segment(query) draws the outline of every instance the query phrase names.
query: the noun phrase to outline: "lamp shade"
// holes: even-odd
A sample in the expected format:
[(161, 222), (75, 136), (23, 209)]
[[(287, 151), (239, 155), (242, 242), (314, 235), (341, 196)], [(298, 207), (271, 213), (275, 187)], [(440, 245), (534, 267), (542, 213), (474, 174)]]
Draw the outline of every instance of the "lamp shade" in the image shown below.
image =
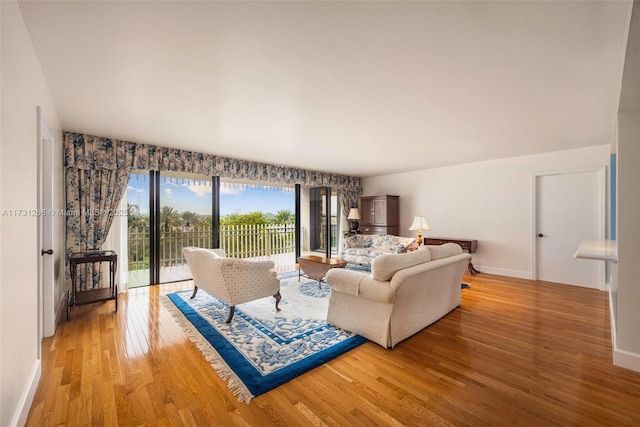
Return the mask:
[(351, 208), (347, 217), (348, 220), (356, 220), (360, 219), (358, 208)]
[(418, 215), (420, 216), (415, 216), (413, 224), (410, 226), (409, 230), (416, 230), (421, 231), (430, 230), (430, 228), (426, 220), (425, 216), (424, 216)]

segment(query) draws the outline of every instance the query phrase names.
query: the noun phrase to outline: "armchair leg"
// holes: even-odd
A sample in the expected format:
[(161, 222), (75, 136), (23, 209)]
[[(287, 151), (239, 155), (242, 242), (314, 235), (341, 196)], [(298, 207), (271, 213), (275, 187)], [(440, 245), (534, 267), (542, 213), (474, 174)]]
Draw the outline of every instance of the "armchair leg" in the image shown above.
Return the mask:
[(235, 305), (230, 307), (230, 312), (228, 317), (225, 323), (230, 323), (234, 315), (235, 311)]
[(274, 295), (274, 297), (276, 300), (276, 311), (281, 311), (281, 309), (279, 309), (279, 303), (281, 299), (281, 295), (279, 291)]
[(194, 286), (194, 290), (192, 296), (189, 298), (192, 299), (195, 297), (198, 290), (198, 287), (196, 286)]

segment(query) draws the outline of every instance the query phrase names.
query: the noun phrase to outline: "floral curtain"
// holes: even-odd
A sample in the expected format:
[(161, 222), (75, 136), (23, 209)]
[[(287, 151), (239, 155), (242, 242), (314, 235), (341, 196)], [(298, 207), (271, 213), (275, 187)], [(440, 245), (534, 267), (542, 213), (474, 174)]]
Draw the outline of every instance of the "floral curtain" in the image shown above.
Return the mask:
[[(65, 152), (69, 149), (78, 153), (73, 163), (65, 162), (66, 216), (66, 243), (67, 253), (82, 252), (89, 250), (101, 249), (112, 223), (115, 214), (128, 183), (131, 167), (118, 159), (125, 159), (118, 151), (122, 147), (110, 139), (94, 137), (68, 139), (65, 134)], [(100, 279), (99, 264), (81, 264), (78, 268), (78, 287), (83, 289), (99, 287)]]
[(68, 169), (66, 173), (67, 213), (67, 237), (74, 245), (68, 248), (75, 252), (84, 251), (92, 249), (100, 249), (105, 240), (129, 180), (129, 171), (125, 169), (118, 170), (108, 169), (85, 170), (81, 169)]

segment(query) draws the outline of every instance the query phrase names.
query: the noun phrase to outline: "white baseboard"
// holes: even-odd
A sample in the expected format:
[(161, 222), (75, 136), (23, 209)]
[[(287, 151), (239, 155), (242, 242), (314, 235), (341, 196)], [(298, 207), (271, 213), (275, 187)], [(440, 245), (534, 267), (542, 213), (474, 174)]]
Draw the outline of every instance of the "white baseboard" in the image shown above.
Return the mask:
[(617, 345), (617, 332), (613, 307), (614, 307), (611, 293), (609, 292), (611, 333), (613, 352), (613, 365), (634, 371), (640, 372), (640, 355), (619, 349)]
[(521, 271), (506, 269), (487, 267), (489, 266), (474, 265), (475, 268), (482, 273), (519, 278), (532, 280), (532, 273), (528, 271)]
[(30, 374), (26, 389), (23, 392), (20, 398), (18, 406), (10, 425), (13, 427), (16, 426), (24, 426), (26, 422), (41, 375), (41, 361), (39, 359), (35, 361)]
[(613, 364), (620, 367), (634, 371), (640, 372), (640, 355), (615, 348), (614, 347), (613, 354)]

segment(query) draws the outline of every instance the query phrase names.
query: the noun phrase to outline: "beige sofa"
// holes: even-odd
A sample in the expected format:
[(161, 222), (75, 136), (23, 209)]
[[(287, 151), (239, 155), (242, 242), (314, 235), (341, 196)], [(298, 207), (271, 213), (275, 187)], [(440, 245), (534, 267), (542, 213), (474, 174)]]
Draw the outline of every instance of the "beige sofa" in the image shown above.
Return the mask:
[(440, 246), (425, 246), (416, 251), (399, 254), (388, 254), (377, 257), (372, 261), (371, 273), (367, 273), (343, 269), (331, 269), (326, 276), (326, 282), (331, 288), (327, 318), (329, 324), (358, 334), (386, 348), (391, 348), (401, 341), (416, 333), (441, 318), (459, 305), (461, 301), (461, 283), (470, 258), (469, 253), (464, 253), (458, 244), (448, 243)]

